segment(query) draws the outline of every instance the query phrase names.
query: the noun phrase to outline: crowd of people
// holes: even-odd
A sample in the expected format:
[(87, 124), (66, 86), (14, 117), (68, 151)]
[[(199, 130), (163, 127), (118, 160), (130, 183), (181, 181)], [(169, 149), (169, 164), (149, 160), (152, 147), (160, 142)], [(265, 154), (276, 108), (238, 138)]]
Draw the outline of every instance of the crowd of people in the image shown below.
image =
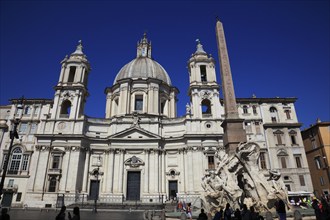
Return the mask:
[[(210, 213), (205, 213), (205, 209), (201, 209), (197, 219), (200, 220), (206, 220), (210, 219), (215, 220), (262, 220), (265, 218), (257, 212), (252, 205), (249, 209), (246, 204), (243, 204), (241, 210), (237, 208), (236, 210), (232, 209), (229, 203), (227, 203), (225, 209), (221, 208), (215, 212), (213, 217), (211, 217)], [(315, 198), (312, 203), (311, 207), (313, 208), (315, 212), (316, 220), (326, 220), (330, 219), (330, 206), (328, 202), (323, 198), (319, 200)], [(286, 204), (283, 200), (279, 199), (275, 204), (276, 212), (279, 220), (286, 220), (287, 218)], [(181, 212), (186, 214), (187, 219), (192, 219), (192, 208), (191, 203), (185, 203), (185, 201), (179, 201), (177, 205), (177, 209)]]

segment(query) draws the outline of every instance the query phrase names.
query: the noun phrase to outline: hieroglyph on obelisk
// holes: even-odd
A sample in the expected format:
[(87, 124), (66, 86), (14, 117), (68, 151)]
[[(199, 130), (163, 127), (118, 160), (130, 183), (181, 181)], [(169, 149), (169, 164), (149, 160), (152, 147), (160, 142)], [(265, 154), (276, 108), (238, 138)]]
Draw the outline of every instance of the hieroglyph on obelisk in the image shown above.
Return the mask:
[(218, 47), (219, 61), (221, 69), (221, 73), (222, 87), (225, 110), (225, 119), (222, 125), (224, 129), (224, 136), (223, 140), (226, 151), (230, 154), (234, 154), (239, 143), (246, 142), (246, 133), (243, 127), (244, 120), (239, 118), (235, 94), (230, 66), (224, 33), (223, 24), (218, 20), (216, 24), (216, 34)]

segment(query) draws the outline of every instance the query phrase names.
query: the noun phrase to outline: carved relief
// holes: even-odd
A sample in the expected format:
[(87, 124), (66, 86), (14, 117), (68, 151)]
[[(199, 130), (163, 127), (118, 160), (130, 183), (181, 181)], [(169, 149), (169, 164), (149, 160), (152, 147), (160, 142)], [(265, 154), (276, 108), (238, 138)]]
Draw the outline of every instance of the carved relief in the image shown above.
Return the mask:
[(125, 161), (124, 163), (126, 166), (130, 166), (131, 167), (136, 168), (145, 164), (141, 159), (135, 156), (134, 156), (130, 158)]

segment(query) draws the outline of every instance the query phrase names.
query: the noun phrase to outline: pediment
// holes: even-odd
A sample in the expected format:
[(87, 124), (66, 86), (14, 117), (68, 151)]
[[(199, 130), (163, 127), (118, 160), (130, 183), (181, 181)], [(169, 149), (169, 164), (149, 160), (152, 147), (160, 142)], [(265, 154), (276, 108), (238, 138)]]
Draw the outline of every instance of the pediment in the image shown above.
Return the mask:
[(129, 128), (117, 133), (110, 136), (109, 139), (120, 139), (135, 140), (140, 139), (138, 140), (152, 139), (156, 139), (158, 140), (162, 138), (158, 135), (146, 130), (136, 126), (134, 127)]

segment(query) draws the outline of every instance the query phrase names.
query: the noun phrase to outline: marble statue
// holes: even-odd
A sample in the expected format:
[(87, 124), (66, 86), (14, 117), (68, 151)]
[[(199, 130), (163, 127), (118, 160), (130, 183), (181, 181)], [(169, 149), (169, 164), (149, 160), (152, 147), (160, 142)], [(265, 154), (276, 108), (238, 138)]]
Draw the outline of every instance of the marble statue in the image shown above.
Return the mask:
[(253, 206), (257, 211), (268, 211), (274, 208), (275, 202), (280, 199), (286, 202), (289, 208), (289, 204), (287, 201), (287, 192), (282, 179), (280, 177), (281, 175), (278, 171), (274, 170), (269, 171), (269, 176), (268, 178), (259, 170), (258, 161), (260, 153), (260, 146), (253, 142), (249, 142), (239, 144), (236, 150), (236, 153), (230, 155), (226, 153), (224, 149), (217, 152), (216, 157), (218, 162), (215, 170), (209, 171), (202, 179), (202, 186), (204, 190), (204, 209), (210, 212), (214, 211), (220, 207), (224, 208), (227, 202), (233, 209), (240, 208), (244, 203), (249, 207)]

